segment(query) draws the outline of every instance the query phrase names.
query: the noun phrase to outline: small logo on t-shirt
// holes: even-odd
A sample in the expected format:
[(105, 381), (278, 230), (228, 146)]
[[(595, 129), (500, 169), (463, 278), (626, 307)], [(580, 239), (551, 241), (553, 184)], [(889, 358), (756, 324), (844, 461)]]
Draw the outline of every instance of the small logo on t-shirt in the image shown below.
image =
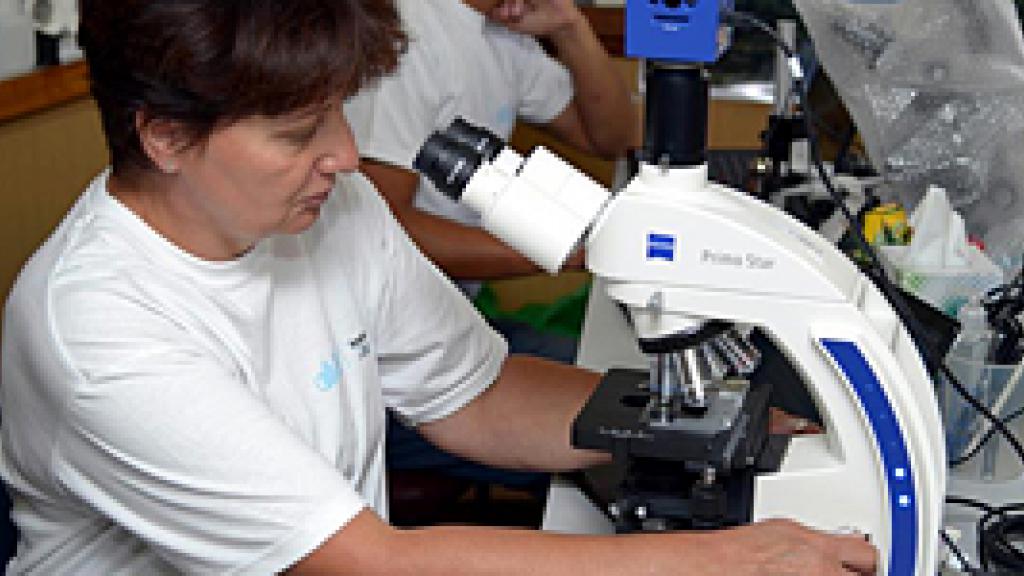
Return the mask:
[(366, 333), (362, 332), (356, 337), (349, 341), (349, 347), (358, 354), (359, 359), (364, 359), (370, 354), (371, 350), (370, 342)]
[(320, 369), (315, 379), (315, 383), (318, 389), (325, 391), (329, 391), (339, 384), (342, 378), (342, 366), (339, 355), (336, 351), (330, 360), (322, 361)]
[(495, 114), (494, 118), (496, 125), (502, 127), (505, 134), (511, 132), (517, 117), (516, 111), (510, 105), (504, 105)]

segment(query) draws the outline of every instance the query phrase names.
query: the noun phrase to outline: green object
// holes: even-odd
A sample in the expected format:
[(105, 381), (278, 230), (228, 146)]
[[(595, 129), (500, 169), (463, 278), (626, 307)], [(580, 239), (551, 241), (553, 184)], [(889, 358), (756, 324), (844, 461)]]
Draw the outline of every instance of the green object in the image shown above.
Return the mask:
[(484, 283), (473, 303), (485, 318), (500, 320), (513, 320), (526, 323), (540, 332), (553, 333), (578, 338), (581, 333), (583, 320), (592, 282), (588, 281), (576, 290), (560, 297), (551, 303), (529, 303), (513, 311), (504, 311), (498, 305), (496, 293), (489, 283)]

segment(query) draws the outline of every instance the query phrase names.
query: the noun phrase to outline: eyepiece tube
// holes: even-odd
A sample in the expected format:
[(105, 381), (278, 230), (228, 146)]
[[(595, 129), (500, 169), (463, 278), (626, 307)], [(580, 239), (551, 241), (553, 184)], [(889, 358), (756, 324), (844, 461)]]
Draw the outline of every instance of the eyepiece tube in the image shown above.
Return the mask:
[(468, 146), (480, 154), (484, 161), (492, 161), (506, 146), (502, 139), (488, 130), (471, 124), (459, 116), (452, 123), (444, 132), (445, 136)]
[(480, 214), (482, 227), (546, 271), (554, 273), (559, 270), (610, 197), (605, 189), (547, 150), (539, 146), (525, 159), (488, 132), (458, 120), (445, 131), (433, 134), (420, 150), (414, 162), (414, 168), (423, 174), (450, 198)]
[(482, 155), (471, 147), (442, 133), (434, 132), (422, 146), (413, 162), (413, 167), (427, 178), (441, 191), (456, 202), (460, 201), (467, 184), (484, 160)]

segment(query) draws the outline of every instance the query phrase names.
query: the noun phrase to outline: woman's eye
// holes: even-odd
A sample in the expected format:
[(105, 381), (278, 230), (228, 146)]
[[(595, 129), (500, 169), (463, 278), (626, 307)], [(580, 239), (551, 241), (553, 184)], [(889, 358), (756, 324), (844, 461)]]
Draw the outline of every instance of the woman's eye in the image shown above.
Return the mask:
[(282, 132), (279, 136), (286, 141), (295, 144), (306, 144), (315, 136), (319, 128), (319, 123), (308, 127)]

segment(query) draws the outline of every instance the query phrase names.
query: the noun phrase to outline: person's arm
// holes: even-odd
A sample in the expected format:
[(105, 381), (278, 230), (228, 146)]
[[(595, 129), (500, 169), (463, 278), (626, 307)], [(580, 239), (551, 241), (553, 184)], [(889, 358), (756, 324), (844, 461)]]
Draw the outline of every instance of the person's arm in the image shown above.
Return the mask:
[[(288, 576), (349, 575), (485, 576), (558, 575), (581, 573), (596, 576), (634, 573), (655, 576), (784, 574), (798, 576), (842, 576), (875, 574), (875, 551), (864, 539), (854, 536), (832, 536), (807, 529), (791, 521), (775, 520), (723, 531), (631, 536), (577, 536), (530, 531), (474, 527), (441, 527), (413, 530), (395, 530), (369, 511), (362, 512), (314, 552), (291, 568)], [(495, 384), (453, 415), (418, 427), (427, 438), (463, 455), (498, 465), (549, 470), (575, 468), (606, 460), (606, 455), (572, 449), (569, 442), (569, 422), (597, 383), (598, 375), (580, 369), (528, 357), (508, 358)]]
[(506, 360), (496, 381), (471, 402), (446, 418), (422, 424), (417, 428), (426, 438), (448, 451), (472, 460), (498, 467), (523, 470), (558, 471), (574, 470), (608, 461), (608, 454), (573, 449), (570, 440), (571, 424), (598, 383), (600, 374), (552, 361), (528, 356), (510, 356)]
[(584, 151), (608, 158), (614, 158), (640, 145), (638, 108), (631, 102), (625, 83), (585, 17), (573, 0), (506, 0), (490, 13), (490, 17), (519, 32), (548, 39), (556, 50), (558, 58), (568, 69), (572, 77), (575, 93), (570, 105), (545, 126), (556, 136)]
[(502, 576), (586, 574), (590, 576), (641, 574), (652, 576), (706, 576), (710, 574), (728, 574), (732, 576), (776, 575), (801, 576), (865, 576), (875, 574), (876, 552), (864, 539), (854, 536), (832, 536), (816, 532), (789, 521), (774, 520), (723, 531), (612, 536), (582, 536), (519, 530), (473, 527), (441, 527), (413, 530), (396, 530), (366, 510), (285, 574), (289, 576), (351, 575), (426, 576)]
[[(374, 185), (387, 202), (393, 213), (420, 249), (451, 278), (467, 280), (486, 280), (540, 273), (540, 269), (526, 258), (484, 230), (428, 213), (415, 206), (414, 199), (419, 180), (418, 174), (395, 165), (364, 159), (361, 165), (361, 171)], [(575, 255), (566, 265), (567, 269), (582, 268), (582, 255)]]
[[(572, 422), (596, 387), (602, 375), (576, 367), (540, 358), (527, 356), (511, 356), (505, 362), (495, 383), (466, 406), (446, 418), (421, 425), (417, 428), (426, 438), (448, 451), (469, 459), (497, 467), (554, 472), (575, 470), (605, 462), (610, 458), (604, 453), (578, 450), (571, 447), (570, 433)], [(820, 433), (822, 429), (803, 419), (794, 417), (773, 407), (769, 414), (769, 429), (772, 434), (797, 434)]]

